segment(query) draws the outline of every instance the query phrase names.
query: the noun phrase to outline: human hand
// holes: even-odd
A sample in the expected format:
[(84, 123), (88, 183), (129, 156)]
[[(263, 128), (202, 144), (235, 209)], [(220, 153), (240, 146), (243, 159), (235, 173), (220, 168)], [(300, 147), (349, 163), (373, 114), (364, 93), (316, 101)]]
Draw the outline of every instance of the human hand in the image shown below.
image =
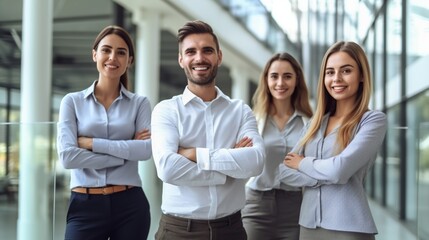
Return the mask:
[(291, 152), (286, 155), (283, 162), (286, 166), (293, 169), (298, 170), (299, 165), (302, 160), (305, 157)]
[(85, 137), (78, 137), (78, 146), (81, 148), (86, 149), (92, 151), (93, 142), (93, 138)]
[(246, 136), (244, 137), (240, 140), (240, 141), (235, 144), (234, 148), (235, 148), (252, 147), (253, 145), (252, 139)]
[(136, 132), (134, 138), (136, 140), (145, 140), (150, 139), (151, 135), (151, 133), (149, 129), (143, 129), (143, 130)]
[(179, 148), (177, 153), (181, 155), (194, 162), (197, 162), (196, 155), (196, 148), (185, 148), (179, 147)]

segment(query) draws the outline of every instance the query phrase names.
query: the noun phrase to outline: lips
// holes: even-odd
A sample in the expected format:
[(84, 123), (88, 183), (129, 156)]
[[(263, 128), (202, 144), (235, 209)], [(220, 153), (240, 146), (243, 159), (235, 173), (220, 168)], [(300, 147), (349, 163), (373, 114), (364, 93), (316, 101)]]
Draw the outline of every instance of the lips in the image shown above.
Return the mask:
[(120, 68), (116, 65), (108, 64), (105, 64), (105, 67), (111, 69), (115, 69)]
[(287, 89), (275, 89), (276, 92), (283, 93), (287, 91)]
[(209, 69), (209, 67), (207, 66), (195, 66), (197, 67), (192, 67), (193, 70), (198, 71), (205, 71)]
[(331, 87), (334, 92), (340, 92), (344, 91), (347, 87), (348, 86), (334, 86), (332, 87)]

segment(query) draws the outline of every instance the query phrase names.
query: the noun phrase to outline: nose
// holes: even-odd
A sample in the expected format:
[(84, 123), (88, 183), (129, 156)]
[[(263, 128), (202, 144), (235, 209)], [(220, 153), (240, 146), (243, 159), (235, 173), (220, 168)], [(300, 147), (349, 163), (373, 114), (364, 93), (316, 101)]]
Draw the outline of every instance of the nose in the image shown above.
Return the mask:
[(286, 80), (284, 78), (280, 77), (277, 82), (278, 87), (279, 86), (283, 86), (285, 84)]
[(336, 82), (338, 82), (342, 80), (342, 77), (339, 71), (335, 73), (333, 81)]
[(113, 50), (109, 55), (109, 60), (112, 60), (116, 58), (116, 54)]
[(201, 51), (197, 51), (194, 57), (196, 58), (194, 59), (196, 63), (199, 63), (203, 62), (204, 57), (202, 52)]

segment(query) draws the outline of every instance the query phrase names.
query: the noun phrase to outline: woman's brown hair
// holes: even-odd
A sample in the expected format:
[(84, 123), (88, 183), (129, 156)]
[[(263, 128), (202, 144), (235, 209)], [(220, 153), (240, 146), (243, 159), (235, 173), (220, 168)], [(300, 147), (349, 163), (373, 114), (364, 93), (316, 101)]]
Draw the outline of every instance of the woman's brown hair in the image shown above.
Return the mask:
[(267, 62), (260, 76), (258, 86), (252, 99), (253, 103), (253, 109), (254, 113), (258, 116), (267, 115), (273, 102), (273, 97), (269, 89), (268, 84), (268, 72), (273, 62), (278, 61), (286, 61), (290, 63), (296, 74), (296, 86), (293, 93), (291, 97), (291, 102), (294, 108), (299, 111), (303, 113), (308, 118), (312, 116), (312, 111), (311, 107), (309, 103), (309, 97), (304, 75), (302, 68), (298, 61), (289, 53), (284, 52), (282, 53), (278, 53), (272, 56)]
[(356, 42), (350, 42), (340, 41), (331, 46), (324, 55), (321, 66), (319, 75), (317, 105), (315, 113), (307, 131), (300, 142), (303, 147), (310, 139), (314, 137), (321, 125), (323, 117), (326, 113), (334, 114), (336, 110), (336, 101), (327, 91), (324, 84), (325, 73), (327, 61), (333, 53), (344, 52), (348, 54), (357, 64), (362, 80), (360, 83), (356, 97), (355, 105), (348, 115), (344, 119), (338, 131), (337, 140), (338, 152), (343, 150), (348, 145), (352, 138), (354, 129), (361, 119), (363, 115), (368, 109), (372, 88), (372, 83), (370, 69), (367, 57), (363, 49)]
[[(134, 45), (132, 39), (130, 35), (124, 28), (114, 25), (112, 25), (105, 27), (98, 35), (93, 44), (93, 50), (97, 51), (98, 46), (101, 40), (106, 36), (112, 34), (118, 35), (120, 37), (124, 40), (128, 47), (128, 52), (131, 59), (131, 60), (130, 64), (134, 63), (135, 59), (135, 54)], [(128, 76), (127, 69), (124, 73), (120, 78), (120, 81), (127, 90), (128, 88)]]

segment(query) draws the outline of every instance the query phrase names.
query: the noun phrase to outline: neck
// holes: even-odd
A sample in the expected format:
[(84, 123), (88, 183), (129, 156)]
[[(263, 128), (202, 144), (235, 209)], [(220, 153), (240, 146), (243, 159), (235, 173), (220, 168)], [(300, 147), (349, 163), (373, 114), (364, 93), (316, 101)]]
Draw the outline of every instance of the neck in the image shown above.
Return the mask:
[(290, 99), (284, 100), (280, 100), (274, 99), (273, 101), (272, 110), (271, 110), (274, 115), (283, 116), (290, 116), (294, 113), (294, 109), (291, 103)]
[(349, 114), (354, 108), (354, 104), (346, 104), (341, 102), (337, 102), (336, 107), (335, 113), (334, 115), (338, 117), (343, 117)]
[(114, 97), (118, 96), (120, 90), (120, 86), (119, 81), (115, 81), (110, 79), (102, 79), (100, 77), (95, 87), (95, 90), (96, 96), (108, 98), (106, 97)]
[(216, 89), (214, 84), (206, 85), (199, 85), (193, 84), (188, 82), (188, 86), (187, 86), (189, 90), (204, 101), (207, 102), (211, 101), (215, 99), (217, 95)]

